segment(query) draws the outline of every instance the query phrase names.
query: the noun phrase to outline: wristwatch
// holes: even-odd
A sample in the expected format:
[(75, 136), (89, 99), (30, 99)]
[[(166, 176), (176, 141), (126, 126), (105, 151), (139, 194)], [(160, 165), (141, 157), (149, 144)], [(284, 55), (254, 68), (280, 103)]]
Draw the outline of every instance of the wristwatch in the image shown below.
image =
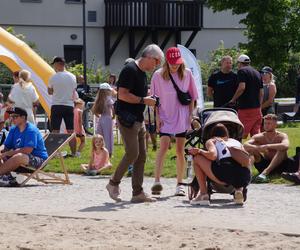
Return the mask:
[(140, 104), (144, 104), (144, 97), (141, 97), (139, 104), (140, 102)]

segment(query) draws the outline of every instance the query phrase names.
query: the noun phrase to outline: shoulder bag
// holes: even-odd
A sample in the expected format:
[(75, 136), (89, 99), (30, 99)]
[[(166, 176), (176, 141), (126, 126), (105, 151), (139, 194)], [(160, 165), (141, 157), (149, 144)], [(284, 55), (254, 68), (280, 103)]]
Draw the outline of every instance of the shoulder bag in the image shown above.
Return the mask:
[(169, 72), (169, 76), (174, 87), (177, 93), (177, 98), (178, 96), (179, 102), (183, 105), (189, 105), (192, 101), (191, 94), (190, 96), (189, 92), (185, 92), (181, 91), (177, 85), (176, 84), (171, 74)]

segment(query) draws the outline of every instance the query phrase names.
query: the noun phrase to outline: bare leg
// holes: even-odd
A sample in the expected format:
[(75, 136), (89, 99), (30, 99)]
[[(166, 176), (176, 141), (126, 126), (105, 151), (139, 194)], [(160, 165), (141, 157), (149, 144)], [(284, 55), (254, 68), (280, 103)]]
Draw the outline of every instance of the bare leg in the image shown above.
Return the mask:
[(16, 169), (21, 165), (28, 165), (29, 161), (29, 159), (28, 155), (21, 153), (19, 153), (14, 155), (2, 164), (0, 166), (0, 175), (3, 175), (15, 170)]
[(283, 160), (284, 161), (287, 157), (287, 151), (277, 151), (277, 152), (271, 161), (269, 165), (262, 173), (263, 174), (267, 175), (273, 170), (281, 164)]
[(83, 149), (85, 145), (85, 136), (81, 136), (83, 137), (80, 137), (80, 144), (78, 148), (78, 152), (82, 152)]
[[(76, 137), (75, 137), (71, 140), (70, 140), (69, 144), (71, 151), (72, 155), (75, 155), (76, 151), (76, 142), (77, 144), (76, 139)], [(73, 133), (73, 130), (67, 130), (68, 133), (71, 134)]]
[(159, 182), (160, 180), (161, 173), (163, 168), (163, 163), (165, 159), (166, 153), (168, 149), (170, 142), (170, 137), (168, 136), (162, 136), (160, 139), (160, 148), (156, 158), (156, 162), (155, 177), (155, 182)]
[(198, 155), (194, 157), (194, 170), (198, 181), (200, 186), (200, 190), (201, 194), (206, 194), (207, 192), (206, 177), (208, 177), (213, 181), (220, 184), (224, 185), (227, 183), (222, 182), (215, 177), (211, 170), (211, 164), (212, 162), (203, 156), (202, 155)]
[(182, 183), (184, 177), (185, 165), (184, 148), (185, 142), (185, 138), (179, 137), (177, 137), (176, 140), (176, 157), (177, 155), (176, 161), (177, 179), (177, 183)]
[(86, 172), (87, 170), (88, 168), (89, 170), (89, 164), (81, 164), (80, 166), (83, 171)]

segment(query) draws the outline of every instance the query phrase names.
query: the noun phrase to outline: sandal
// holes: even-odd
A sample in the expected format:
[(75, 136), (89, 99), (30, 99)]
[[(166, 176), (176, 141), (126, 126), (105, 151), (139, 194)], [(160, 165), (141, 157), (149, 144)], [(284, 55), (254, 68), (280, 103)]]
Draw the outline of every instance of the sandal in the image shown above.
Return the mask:
[(209, 206), (210, 204), (209, 195), (207, 194), (198, 194), (195, 198), (190, 201), (190, 204), (193, 205)]
[(239, 205), (243, 205), (244, 204), (244, 200), (243, 191), (237, 190), (239, 191), (235, 191), (234, 196), (234, 200), (235, 204)]

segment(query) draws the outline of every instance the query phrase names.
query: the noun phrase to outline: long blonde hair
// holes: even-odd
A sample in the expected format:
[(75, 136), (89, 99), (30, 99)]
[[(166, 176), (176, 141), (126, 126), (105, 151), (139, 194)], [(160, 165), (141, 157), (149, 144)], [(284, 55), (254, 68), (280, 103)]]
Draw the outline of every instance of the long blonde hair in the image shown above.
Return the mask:
[(103, 89), (99, 89), (98, 93), (97, 94), (96, 99), (92, 108), (92, 111), (94, 115), (98, 116), (102, 114), (104, 114), (103, 113), (105, 109), (105, 102), (108, 96), (111, 95), (111, 90)]
[(31, 73), (29, 71), (25, 70), (21, 70), (19, 73), (19, 83), (22, 89), (23, 88), (24, 88), (29, 85), (32, 84), (31, 81)]
[(99, 134), (95, 134), (92, 138), (92, 153), (96, 150), (95, 143), (96, 139), (100, 139), (102, 142), (102, 148), (105, 148), (105, 142), (103, 136)]
[[(162, 67), (162, 71), (161, 74), (164, 80), (170, 80), (170, 79), (169, 75), (170, 71), (169, 65), (167, 61), (165, 61)], [(179, 78), (181, 81), (184, 77), (185, 71), (185, 65), (183, 62), (178, 69), (177, 73), (178, 73)]]

